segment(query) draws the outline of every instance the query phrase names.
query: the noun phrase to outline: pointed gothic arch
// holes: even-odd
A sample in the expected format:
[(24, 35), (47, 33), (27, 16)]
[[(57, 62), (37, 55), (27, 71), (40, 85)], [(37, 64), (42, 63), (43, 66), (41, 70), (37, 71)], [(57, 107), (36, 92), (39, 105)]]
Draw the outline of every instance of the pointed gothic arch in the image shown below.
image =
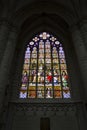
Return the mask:
[(71, 98), (70, 93), (70, 89), (69, 78), (67, 70), (66, 60), (64, 50), (62, 45), (57, 39), (57, 38), (47, 32), (43, 32), (38, 35), (35, 36), (27, 45), (26, 51), (25, 52), (24, 63), (23, 67), (21, 84), (20, 93), (20, 98)]

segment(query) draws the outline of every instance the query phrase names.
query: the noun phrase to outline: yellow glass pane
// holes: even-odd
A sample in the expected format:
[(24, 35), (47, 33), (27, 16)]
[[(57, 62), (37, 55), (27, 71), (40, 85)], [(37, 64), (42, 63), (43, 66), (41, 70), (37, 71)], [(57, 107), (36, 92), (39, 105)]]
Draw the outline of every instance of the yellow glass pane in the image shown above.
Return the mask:
[(28, 88), (29, 92), (31, 90), (36, 90), (36, 86), (29, 86)]
[(31, 91), (33, 90), (29, 91), (28, 92), (28, 98), (35, 98), (36, 96), (36, 91)]
[(25, 73), (25, 71), (28, 75), (29, 73), (29, 69), (27, 70), (28, 69), (24, 69), (22, 73), (23, 76)]
[(63, 70), (67, 69), (66, 64), (61, 64), (61, 70)]
[(60, 91), (54, 91), (54, 98), (62, 98), (62, 92)]
[(24, 64), (24, 65), (23, 69), (27, 69), (25, 70), (29, 69), (29, 64)]
[(61, 86), (54, 86), (54, 91), (57, 90), (61, 90)]

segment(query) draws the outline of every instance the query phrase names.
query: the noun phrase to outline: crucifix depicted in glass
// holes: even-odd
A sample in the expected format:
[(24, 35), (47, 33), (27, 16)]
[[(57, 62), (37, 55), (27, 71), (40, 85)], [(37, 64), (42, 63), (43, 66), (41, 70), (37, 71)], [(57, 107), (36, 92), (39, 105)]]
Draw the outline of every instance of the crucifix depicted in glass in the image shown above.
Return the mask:
[(21, 84), (20, 93), (20, 98), (71, 98), (70, 92), (70, 88), (69, 77), (68, 75), (66, 62), (64, 50), (62, 44), (52, 35), (46, 32), (42, 32), (42, 33), (33, 38), (32, 41), (27, 44), (27, 47), (25, 52), (24, 63), (23, 67)]

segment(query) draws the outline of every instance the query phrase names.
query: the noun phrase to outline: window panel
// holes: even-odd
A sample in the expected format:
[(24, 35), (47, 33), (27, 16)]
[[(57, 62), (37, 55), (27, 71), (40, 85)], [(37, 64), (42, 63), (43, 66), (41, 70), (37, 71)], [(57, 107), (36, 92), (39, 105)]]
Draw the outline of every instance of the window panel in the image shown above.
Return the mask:
[(22, 75), (24, 75), (25, 72), (28, 77), (29, 75), (29, 69), (25, 69), (22, 71)]
[(54, 59), (53, 60), (53, 64), (56, 64), (54, 63), (58, 64), (59, 62), (60, 61), (56, 58)]
[(24, 62), (25, 64), (30, 63), (30, 59), (26, 58), (25, 58)]
[(39, 50), (39, 54), (43, 54), (44, 56), (44, 48), (40, 49)]
[(66, 63), (65, 59), (63, 57), (61, 60), (60, 58), (60, 63)]
[(24, 71), (23, 75), (22, 76), (22, 82), (23, 84), (27, 84), (28, 82), (28, 78), (27, 71)]
[(46, 98), (52, 98), (53, 96), (53, 91), (52, 86), (46, 86), (46, 91), (45, 95), (46, 93)]
[(37, 54), (33, 53), (32, 53), (31, 57), (33, 58), (37, 58)]
[(57, 85), (60, 84), (60, 76), (54, 76), (53, 79), (53, 83), (55, 87)]
[(70, 95), (70, 91), (68, 90), (64, 90), (63, 93), (63, 98), (70, 98), (71, 96)]
[(28, 92), (28, 98), (36, 98), (36, 91), (30, 90)]
[(58, 58), (58, 54), (56, 53), (52, 53), (52, 57), (54, 58)]
[(36, 54), (37, 54), (37, 49), (38, 48), (34, 47), (32, 53), (33, 55), (33, 53)]
[(37, 91), (37, 98), (44, 98), (44, 91), (40, 90), (41, 91)]
[(39, 49), (43, 49), (44, 48), (44, 44), (43, 40), (40, 40), (39, 45)]
[(48, 33), (44, 32), (32, 39), (32, 41), (28, 43), (25, 53), (24, 60), (22, 75), (20, 91), (19, 97), (22, 98), (48, 98), (46, 99), (53, 98), (71, 98), (70, 90), (69, 77), (68, 75), (66, 62), (65, 55), (62, 45), (56, 38)]
[(37, 64), (37, 58), (33, 59), (32, 57), (31, 64)]
[(66, 64), (62, 64), (60, 65), (61, 69), (62, 70), (66, 70), (67, 68), (66, 69)]
[(43, 63), (39, 63), (38, 61), (38, 70), (43, 70), (45, 66), (45, 64)]
[(20, 89), (20, 93), (19, 97), (22, 98), (27, 98), (27, 91), (21, 91)]
[(37, 67), (37, 63), (35, 63), (35, 60), (34, 62), (30, 64), (30, 69), (34, 69), (33, 70), (35, 69), (35, 71)]
[(44, 87), (42, 86), (38, 86), (37, 91), (37, 97), (40, 98), (44, 98)]
[(60, 58), (64, 59), (65, 57), (64, 52), (61, 52), (60, 50), (59, 54), (59, 58)]
[(55, 92), (54, 90), (54, 98), (62, 98), (62, 92), (60, 90), (56, 90)]
[(27, 90), (27, 86), (26, 83), (22, 83), (22, 85), (20, 89), (21, 90)]
[(59, 76), (60, 74), (60, 70), (54, 69), (53, 68), (53, 72), (54, 76)]
[(51, 58), (51, 54), (47, 52), (46, 51), (45, 56), (47, 59)]
[(51, 70), (51, 64), (45, 64), (45, 69), (47, 70)]
[(30, 83), (34, 84), (36, 81), (36, 73), (35, 75), (31, 75), (29, 78), (29, 83)]
[(39, 59), (44, 59), (44, 53), (40, 53), (39, 55)]
[(40, 64), (44, 64), (44, 59), (38, 59), (38, 63)]
[(49, 58), (45, 59), (45, 63), (51, 63), (51, 59), (47, 59)]
[(59, 64), (55, 64), (57, 63), (53, 64), (53, 68), (54, 70), (58, 70), (59, 68)]
[(46, 48), (45, 51), (46, 53), (50, 53), (51, 51), (51, 50)]
[(24, 64), (24, 65), (23, 69), (26, 70), (30, 69), (29, 68), (29, 64)]

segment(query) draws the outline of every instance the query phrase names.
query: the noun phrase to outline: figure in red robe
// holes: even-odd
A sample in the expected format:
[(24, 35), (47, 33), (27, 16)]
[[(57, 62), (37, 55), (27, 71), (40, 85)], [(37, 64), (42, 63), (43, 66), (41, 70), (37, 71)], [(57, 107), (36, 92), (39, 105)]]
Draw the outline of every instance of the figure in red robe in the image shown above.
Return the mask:
[(52, 81), (52, 74), (50, 72), (48, 76), (47, 74), (47, 79), (48, 83), (51, 83)]

